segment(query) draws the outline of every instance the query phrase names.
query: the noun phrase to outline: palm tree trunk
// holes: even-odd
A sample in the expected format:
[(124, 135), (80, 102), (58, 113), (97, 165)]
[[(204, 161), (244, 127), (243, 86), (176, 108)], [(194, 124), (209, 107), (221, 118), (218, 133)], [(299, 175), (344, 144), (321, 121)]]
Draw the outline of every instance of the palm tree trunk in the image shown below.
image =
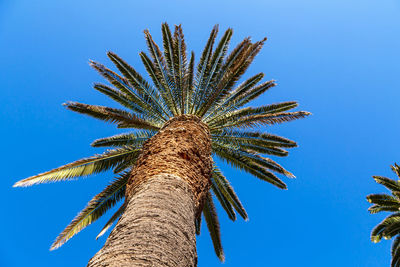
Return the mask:
[(172, 119), (153, 137), (146, 142), (132, 172), (126, 191), (126, 210), (109, 236), (104, 246), (89, 262), (88, 267), (123, 266), (158, 266), (185, 267), (197, 265), (197, 259), (194, 221), (196, 217), (200, 216), (205, 197), (210, 187), (210, 178), (212, 167), (210, 134), (207, 126), (200, 121), (197, 117), (189, 115), (183, 115)]

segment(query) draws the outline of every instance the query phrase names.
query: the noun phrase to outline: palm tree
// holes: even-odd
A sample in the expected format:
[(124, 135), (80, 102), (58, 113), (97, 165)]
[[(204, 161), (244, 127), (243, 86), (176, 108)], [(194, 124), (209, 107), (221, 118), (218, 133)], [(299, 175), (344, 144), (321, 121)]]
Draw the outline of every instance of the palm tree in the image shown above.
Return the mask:
[[(393, 212), (388, 216), (371, 231), (371, 240), (375, 243), (380, 242), (382, 238), (386, 239), (390, 239), (396, 236), (393, 242), (391, 252), (392, 256), (391, 267), (400, 267), (400, 180), (394, 180), (386, 177), (378, 176), (373, 176), (373, 177), (377, 183), (381, 184), (391, 191), (392, 195), (386, 194), (372, 194), (367, 196), (367, 201), (373, 204), (368, 210), (372, 214), (384, 211)], [(395, 163), (391, 168), (396, 175), (400, 178), (400, 166)]]
[(230, 219), (236, 221), (236, 212), (247, 221), (248, 215), (227, 179), (216, 165), (212, 157), (217, 157), (232, 165), (282, 189), (286, 189), (286, 185), (273, 172), (289, 177), (295, 177), (280, 165), (264, 155), (288, 156), (287, 148), (297, 147), (295, 142), (276, 135), (254, 131), (255, 127), (286, 122), (305, 117), (311, 113), (300, 111), (288, 112), (299, 105), (293, 101), (255, 107), (245, 105), (276, 85), (273, 80), (259, 83), (264, 78), (264, 73), (258, 73), (237, 86), (238, 81), (260, 51), (266, 39), (252, 43), (247, 37), (228, 54), (228, 47), (233, 31), (228, 28), (216, 46), (217, 26), (213, 28), (196, 68), (194, 52), (188, 60), (182, 27), (177, 25), (173, 34), (166, 22), (162, 27), (163, 53), (148, 31), (144, 32), (150, 56), (142, 51), (140, 57), (153, 83), (149, 83), (133, 68), (114, 53), (108, 52), (108, 56), (122, 75), (118, 74), (101, 64), (90, 60), (90, 65), (102, 75), (112, 86), (96, 83), (94, 88), (122, 105), (125, 109), (71, 102), (64, 104), (69, 109), (108, 122), (116, 124), (118, 128), (133, 128), (135, 131), (95, 140), (92, 147), (112, 147), (102, 154), (91, 156), (17, 182), (14, 186), (28, 186), (40, 183), (62, 181), (94, 174), (112, 169), (117, 176), (103, 191), (96, 195), (55, 240), (50, 250), (58, 248), (73, 236), (100, 217), (108, 210), (121, 201), (120, 207), (100, 232), (99, 237), (119, 219), (103, 247), (90, 261), (88, 266), (196, 266), (197, 260), (195, 234), (199, 234), (202, 214), (209, 230), (217, 256), (223, 261), (224, 257), (221, 243), (219, 222), (214, 204), (214, 197), (218, 200)]

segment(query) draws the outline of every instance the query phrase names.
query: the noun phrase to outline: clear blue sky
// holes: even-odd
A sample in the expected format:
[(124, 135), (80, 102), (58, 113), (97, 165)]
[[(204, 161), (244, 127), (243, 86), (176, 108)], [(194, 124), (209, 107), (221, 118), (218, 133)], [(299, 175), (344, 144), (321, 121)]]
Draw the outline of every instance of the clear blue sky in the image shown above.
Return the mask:
[(212, 26), (219, 23), (221, 30), (234, 27), (233, 44), (250, 35), (255, 41), (265, 36), (269, 38), (263, 50), (246, 76), (262, 71), (270, 79), (276, 79), (279, 85), (259, 99), (256, 105), (297, 99), (302, 110), (312, 111), (313, 117), (264, 130), (296, 140), (300, 146), (292, 150), (289, 157), (277, 160), (295, 174), (298, 179), (286, 180), (290, 190), (284, 191), (225, 166), (224, 171), (231, 181), (251, 217), (249, 222), (238, 221), (233, 223), (220, 213), (223, 243), (227, 260), (224, 265), (219, 265), (205, 227), (198, 241), (199, 266), (363, 266), (374, 267), (389, 266), (391, 241), (371, 244), (368, 237), (372, 227), (383, 218), (383, 214), (368, 215), (365, 197), (368, 193), (385, 191), (370, 178), (376, 174), (394, 177), (388, 166), (399, 160), (400, 106), (400, 2), (396, 0), (320, 0), (174, 1), (97, 0), (93, 1), (36, 1), (0, 0), (0, 118), (2, 142), (0, 192), (2, 200), (0, 226), (0, 266), (84, 266), (106, 239), (96, 241), (95, 237), (107, 218), (93, 224), (55, 252), (47, 251), (52, 241), (94, 194), (103, 188), (112, 177), (111, 173), (65, 183), (39, 185), (29, 188), (11, 188), (15, 181), (101, 151), (88, 146), (92, 140), (120, 132), (112, 126), (65, 110), (60, 104), (68, 100), (107, 105), (111, 102), (91, 88), (93, 82), (104, 81), (87, 64), (90, 58), (110, 65), (105, 53), (111, 49), (144, 73), (137, 53), (146, 48), (142, 30), (148, 28), (159, 43), (161, 34), (160, 27), (164, 20), (171, 25), (182, 23), (189, 48), (199, 55)]

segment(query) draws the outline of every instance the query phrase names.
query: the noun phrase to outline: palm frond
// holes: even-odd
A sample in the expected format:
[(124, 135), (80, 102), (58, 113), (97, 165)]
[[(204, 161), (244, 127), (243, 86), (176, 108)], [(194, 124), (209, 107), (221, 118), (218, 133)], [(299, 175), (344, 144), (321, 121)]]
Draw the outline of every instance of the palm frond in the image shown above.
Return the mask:
[(201, 94), (199, 104), (196, 108), (196, 113), (199, 117), (203, 116), (219, 94), (222, 88), (215, 88), (216, 79), (219, 74), (221, 70), (221, 66), (228, 49), (229, 43), (233, 33), (233, 29), (228, 29), (225, 33), (221, 39), (212, 56), (210, 64), (210, 70), (206, 81), (204, 85), (201, 85), (204, 87), (202, 95)]
[(184, 35), (180, 24), (179, 26), (175, 26), (174, 36), (173, 40), (174, 60), (177, 64), (174, 64), (175, 72), (174, 70), (176, 85), (174, 92), (175, 98), (180, 100), (179, 104), (180, 108), (180, 114), (184, 114), (185, 110), (185, 102), (186, 98), (187, 90), (185, 82), (185, 76), (187, 76), (187, 64), (186, 45), (184, 39)]
[(267, 148), (277, 148), (281, 147), (288, 148), (296, 147), (297, 146), (296, 142), (276, 135), (263, 133), (254, 131), (250, 132), (246, 131), (223, 130), (221, 131), (212, 133), (212, 140), (218, 142), (228, 143), (234, 145), (241, 146), (246, 145), (254, 145), (261, 146)]
[(210, 127), (213, 131), (218, 130), (225, 128), (225, 129), (234, 128), (250, 128), (258, 126), (267, 125), (272, 125), (295, 120), (303, 118), (310, 115), (311, 113), (303, 111), (298, 111), (296, 112), (284, 112), (272, 114), (258, 115), (253, 115), (247, 116), (236, 121), (229, 122), (225, 124), (221, 125)]
[(241, 202), (235, 192), (233, 188), (217, 166), (214, 166), (211, 179), (212, 183), (215, 185), (226, 199), (235, 209), (241, 216), (244, 220), (248, 221), (248, 216)]
[(94, 141), (91, 145), (91, 146), (96, 147), (116, 147), (127, 146), (127, 145), (138, 148), (141, 147), (144, 142), (150, 138), (155, 134), (155, 131), (136, 131), (138, 132), (131, 133), (127, 133), (119, 134), (112, 136), (98, 139)]
[(249, 107), (244, 108), (223, 114), (214, 117), (213, 121), (209, 123), (210, 127), (214, 127), (220, 125), (224, 125), (242, 119), (247, 118), (251, 116), (262, 115), (271, 115), (281, 113), (289, 110), (294, 108), (298, 106), (297, 102), (293, 101), (285, 102), (258, 107), (257, 108)]
[(249, 157), (248, 153), (236, 149), (232, 149), (225, 146), (217, 143), (213, 143), (212, 145), (214, 153), (223, 160), (235, 167), (245, 171), (260, 179), (268, 182), (282, 189), (287, 189), (286, 184), (264, 167), (259, 165), (258, 162), (255, 162), (255, 158)]
[(170, 91), (162, 81), (158, 70), (156, 68), (151, 59), (143, 52), (142, 51), (139, 55), (146, 70), (152, 80), (154, 84), (158, 90), (159, 91), (168, 113), (168, 117), (170, 118), (176, 115), (176, 107), (175, 103), (172, 98)]
[(185, 85), (182, 94), (183, 99), (184, 97), (184, 113), (187, 114), (189, 113), (189, 108), (190, 110), (191, 104), (190, 102), (193, 98), (194, 90), (193, 86), (194, 68), (195, 56), (193, 51), (191, 55), (189, 64), (187, 72), (185, 76)]
[(153, 40), (151, 35), (148, 30), (144, 30), (145, 37), (149, 52), (153, 59), (153, 68), (155, 73), (158, 77), (159, 85), (161, 85), (160, 89), (164, 91), (164, 95), (168, 98), (170, 103), (172, 103), (172, 113), (177, 116), (179, 113), (177, 106), (177, 99), (173, 97), (172, 91), (175, 89), (176, 85), (174, 84), (173, 77), (170, 76), (166, 69), (166, 63), (161, 51), (158, 46)]
[(386, 231), (388, 227), (396, 226), (400, 226), (400, 213), (395, 213), (393, 214), (388, 216), (372, 230), (371, 235), (371, 241), (375, 243), (379, 242), (382, 238), (383, 237), (385, 237), (385, 231)]
[(95, 83), (93, 87), (98, 91), (109, 97), (123, 106), (132, 110), (136, 110), (136, 105), (130, 101), (128, 97), (122, 92), (116, 90), (109, 86), (103, 84), (97, 83)]
[(114, 181), (108, 186), (100, 193), (95, 196), (88, 204), (72, 221), (63, 231), (57, 238), (52, 245), (50, 249), (51, 250), (57, 249), (72, 237), (79, 232), (84, 228), (92, 223), (102, 216), (105, 212), (114, 206), (118, 201), (124, 197), (126, 184), (131, 173), (127, 172), (120, 177)]
[(119, 128), (135, 128), (140, 129), (157, 130), (161, 126), (154, 122), (140, 118), (133, 114), (123, 110), (102, 106), (95, 105), (91, 105), (75, 102), (68, 102), (63, 105), (67, 108), (73, 111), (93, 117), (107, 122), (116, 123)]
[(367, 201), (371, 203), (380, 205), (384, 206), (389, 205), (398, 205), (399, 209), (400, 207), (400, 201), (399, 199), (389, 195), (385, 194), (371, 194), (367, 196)]
[(82, 176), (86, 176), (105, 171), (117, 166), (118, 163), (135, 160), (138, 155), (139, 151), (136, 147), (125, 147), (107, 151), (104, 153), (76, 161), (52, 170), (24, 179), (14, 184), (14, 187), (22, 187), (29, 186), (40, 183), (46, 183), (67, 180)]
[(215, 252), (219, 259), (223, 262), (224, 262), (225, 258), (222, 246), (221, 240), (220, 227), (219, 222), (211, 194), (209, 191), (204, 205), (203, 210), (204, 217), (206, 221), (207, 227), (209, 231), (214, 247)]
[(125, 203), (123, 204), (122, 204), (120, 208), (115, 212), (111, 218), (110, 218), (102, 229), (100, 233), (96, 236), (96, 240), (100, 237), (104, 235), (109, 228), (113, 225), (114, 221), (116, 221), (124, 212), (126, 207)]
[(215, 116), (211, 116), (216, 113), (222, 114), (225, 110), (229, 111), (232, 106), (231, 104), (235, 102), (238, 97), (254, 87), (264, 76), (263, 72), (258, 74), (250, 78), (245, 81), (234, 90), (230, 92), (223, 97), (217, 102), (213, 105), (212, 106), (203, 120), (207, 122), (209, 121), (208, 117), (212, 117), (209, 119), (213, 119)]
[(368, 210), (371, 214), (375, 214), (383, 211), (396, 212), (400, 211), (400, 209), (398, 205), (381, 205), (375, 204), (368, 208)]
[(400, 191), (400, 182), (386, 177), (378, 176), (373, 176), (374, 179), (377, 183), (382, 185), (389, 189), (389, 190), (394, 191)]
[(124, 77), (122, 77), (116, 73), (99, 63), (90, 60), (90, 65), (96, 70), (113, 85), (122, 92), (126, 95), (126, 96), (134, 105), (133, 111), (140, 114), (144, 116), (148, 116), (155, 120), (165, 121), (166, 120), (162, 117), (156, 115), (158, 114), (146, 111), (153, 107), (147, 103), (143, 98), (136, 93), (134, 88), (130, 84), (128, 80)]
[(111, 52), (108, 52), (107, 55), (116, 66), (119, 70), (126, 78), (131, 85), (135, 88), (144, 108), (148, 112), (153, 112), (157, 113), (159, 120), (165, 121), (169, 118), (169, 114), (166, 111), (162, 99), (157, 90), (152, 87), (135, 69), (124, 61), (117, 55)]
[(236, 219), (236, 215), (231, 204), (227, 199), (222, 193), (218, 187), (213, 179), (211, 179), (211, 188), (214, 194), (227, 214), (230, 220), (235, 221)]
[(194, 85), (195, 89), (191, 102), (189, 114), (195, 114), (195, 109), (199, 102), (204, 92), (207, 88), (204, 87), (205, 82), (210, 70), (210, 62), (211, 60), (213, 47), (218, 30), (218, 25), (215, 25), (212, 30), (209, 37), (206, 45), (203, 51), (197, 68)]
[(195, 220), (195, 229), (196, 235), (200, 235), (201, 231), (201, 224), (202, 218), (200, 214)]

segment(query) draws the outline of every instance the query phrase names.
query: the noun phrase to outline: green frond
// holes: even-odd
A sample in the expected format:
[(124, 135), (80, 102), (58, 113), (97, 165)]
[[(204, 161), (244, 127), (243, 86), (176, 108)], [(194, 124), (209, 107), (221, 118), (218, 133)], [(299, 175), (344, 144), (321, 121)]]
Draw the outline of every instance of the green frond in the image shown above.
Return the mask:
[(239, 52), (234, 50), (237, 54), (233, 54), (233, 58), (229, 56), (226, 62), (222, 69), (223, 77), (220, 81), (216, 88), (220, 89), (216, 97), (212, 106), (219, 102), (223, 98), (232, 90), (232, 88), (240, 78), (245, 72), (261, 49), (266, 39), (265, 37), (264, 39), (253, 44), (252, 45), (248, 38), (244, 40), (243, 50)]
[(118, 134), (113, 136), (102, 138), (95, 140), (91, 145), (91, 146), (96, 147), (119, 147), (128, 145), (134, 147), (140, 148), (144, 142), (153, 136), (156, 132), (154, 131), (136, 131), (138, 132), (128, 133)]
[(187, 64), (186, 45), (184, 40), (184, 36), (181, 25), (177, 25), (179, 26), (175, 26), (174, 39), (173, 37), (174, 56), (174, 60), (176, 63), (175, 65), (174, 63), (175, 71), (174, 70), (176, 85), (175, 89), (173, 93), (176, 98), (180, 100), (179, 104), (180, 108), (180, 114), (184, 114), (185, 110), (185, 103), (187, 91), (186, 85), (185, 76), (187, 76)]
[[(224, 65), (221, 67), (220, 76), (217, 83), (214, 87), (216, 88), (212, 96), (209, 100), (205, 109), (204, 109), (202, 114), (213, 113), (218, 106), (218, 110), (221, 104), (221, 100), (226, 100), (226, 98), (230, 93), (232, 88), (249, 66), (262, 47), (266, 38), (252, 45), (248, 37), (242, 43), (237, 46), (234, 50), (228, 57)], [(205, 116), (209, 118), (209, 115)]]
[(400, 218), (398, 217), (394, 217), (390, 219), (392, 220), (391, 221), (382, 232), (382, 236), (386, 239), (390, 239), (394, 236), (400, 233)]
[(400, 227), (400, 213), (395, 213), (393, 214), (388, 216), (372, 230), (371, 235), (371, 241), (375, 243), (379, 242), (384, 236), (384, 233), (386, 229), (390, 226), (395, 225), (399, 225)]
[(188, 70), (185, 77), (185, 85), (183, 90), (184, 104), (184, 112), (185, 114), (189, 113), (189, 110), (192, 104), (191, 101), (193, 99), (194, 91), (193, 82), (194, 72), (194, 68), (195, 56), (193, 51), (192, 50), (191, 54)]
[(378, 176), (373, 176), (374, 180), (379, 184), (380, 184), (384, 186), (388, 189), (392, 191), (400, 191), (400, 182), (386, 177)]
[(170, 76), (166, 69), (166, 63), (161, 51), (158, 46), (153, 40), (151, 35), (148, 30), (144, 30), (145, 37), (149, 52), (153, 59), (153, 67), (154, 71), (158, 77), (159, 84), (161, 85), (160, 89), (164, 91), (164, 95), (170, 100), (168, 101), (172, 103), (172, 113), (177, 116), (179, 113), (177, 105), (177, 99), (173, 97), (172, 91), (175, 89), (176, 85), (174, 84), (173, 77)]
[(202, 218), (200, 214), (195, 220), (195, 227), (196, 235), (200, 235), (201, 231), (201, 224)]
[(392, 212), (396, 212), (400, 211), (400, 209), (398, 205), (381, 205), (375, 204), (368, 208), (368, 210), (371, 214), (375, 214), (384, 211)]
[[(144, 116), (149, 116), (154, 115), (146, 111), (153, 107), (147, 103), (136, 93), (134, 88), (130, 84), (128, 80), (124, 77), (119, 76), (118, 74), (112, 71), (101, 64), (90, 60), (90, 65), (96, 70), (113, 85), (122, 92), (124, 93), (127, 98), (131, 101), (134, 108), (132, 110), (135, 112), (140, 114)], [(162, 121), (161, 122), (166, 120), (161, 116), (155, 116), (151, 119)]]
[(264, 77), (264, 73), (260, 73), (248, 79), (241, 84), (234, 90), (230, 92), (223, 97), (217, 102), (216, 100), (210, 109), (208, 114), (205, 116), (203, 120), (207, 122), (213, 119), (216, 116), (211, 116), (216, 113), (222, 114), (226, 110), (230, 110), (231, 107), (232, 109), (232, 105), (238, 97), (245, 93), (252, 88)]
[(235, 167), (245, 171), (260, 179), (268, 182), (282, 189), (287, 189), (286, 185), (277, 177), (272, 173), (262, 166), (259, 165), (258, 162), (255, 162), (255, 159), (249, 156), (246, 152), (235, 149), (229, 148), (223, 145), (217, 143), (213, 143), (212, 146), (214, 153), (223, 160)]
[(256, 145), (264, 147), (269, 147), (273, 148), (280, 147), (291, 148), (297, 146), (296, 142), (286, 138), (271, 134), (264, 133), (253, 131), (236, 131), (227, 129), (229, 130), (216, 131), (212, 133), (212, 140), (218, 142), (229, 143), (233, 145), (241, 146), (245, 144)]
[(211, 67), (206, 81), (203, 87), (204, 87), (203, 92), (200, 99), (199, 104), (196, 108), (196, 113), (200, 118), (204, 115), (215, 100), (223, 88), (215, 88), (217, 77), (221, 71), (221, 67), (226, 54), (228, 49), (229, 43), (231, 39), (233, 33), (233, 29), (228, 29), (223, 36), (217, 46), (212, 56), (210, 64)]
[(214, 89), (210, 97), (207, 98), (206, 104), (207, 106), (203, 109), (202, 116), (206, 118), (216, 110), (221, 104), (221, 100), (225, 100), (233, 85), (238, 79), (236, 76), (235, 78), (237, 67), (241, 65), (236, 63), (245, 61), (244, 55), (247, 48), (251, 46), (249, 39), (250, 38), (246, 38), (235, 48), (227, 58), (225, 62), (221, 67), (217, 77), (213, 84)]
[(222, 246), (221, 240), (220, 227), (218, 218), (215, 207), (213, 202), (212, 197), (210, 192), (208, 192), (206, 200), (204, 205), (203, 210), (204, 217), (206, 221), (207, 227), (209, 231), (214, 247), (215, 252), (219, 259), (223, 262), (224, 262), (225, 258)]
[(76, 161), (52, 170), (22, 180), (14, 184), (14, 187), (21, 187), (30, 186), (34, 184), (69, 180), (72, 178), (91, 175), (108, 170), (116, 166), (120, 163), (133, 160), (138, 156), (139, 150), (134, 147), (124, 147), (112, 150), (109, 150), (104, 153)]
[(214, 194), (227, 214), (230, 220), (234, 221), (236, 220), (236, 215), (231, 204), (221, 192), (213, 179), (211, 179), (211, 188)]
[(400, 201), (399, 199), (389, 195), (385, 194), (371, 194), (367, 196), (367, 201), (371, 203), (380, 205), (384, 206), (391, 205), (398, 205), (399, 209), (400, 207)]
[(140, 118), (133, 114), (123, 110), (102, 106), (95, 105), (91, 105), (75, 102), (68, 102), (63, 105), (67, 108), (73, 111), (93, 117), (98, 119), (117, 124), (119, 128), (134, 128), (141, 129), (156, 130), (160, 128), (160, 126), (154, 122)]
[(57, 238), (52, 245), (50, 249), (51, 250), (57, 249), (72, 237), (79, 232), (84, 228), (92, 223), (102, 216), (105, 212), (114, 206), (118, 201), (124, 197), (126, 184), (131, 173), (127, 172), (120, 177), (114, 181), (109, 185), (100, 193), (95, 196), (88, 204), (72, 221), (63, 231)]
[(193, 95), (193, 99), (191, 99), (190, 108), (189, 114), (195, 114), (195, 109), (199, 103), (200, 100), (204, 92), (207, 88), (204, 87), (207, 78), (210, 70), (210, 62), (211, 60), (213, 47), (218, 30), (218, 25), (215, 25), (212, 30), (206, 45), (203, 51), (198, 65), (197, 66), (196, 77), (195, 75), (194, 84), (195, 90)]
[(112, 52), (108, 52), (107, 55), (116, 66), (119, 70), (126, 78), (131, 86), (136, 89), (137, 94), (141, 101), (141, 105), (144, 107), (147, 112), (153, 112), (157, 114), (160, 120), (165, 121), (169, 118), (169, 114), (165, 110), (164, 104), (157, 90), (152, 87), (135, 69), (120, 58), (119, 56)]
[(297, 102), (293, 101), (286, 102), (275, 104), (271, 104), (266, 106), (256, 107), (258, 108), (248, 107), (244, 108), (230, 112), (225, 113), (215, 117), (212, 122), (209, 123), (210, 127), (216, 127), (234, 122), (251, 116), (262, 115), (269, 115), (278, 114), (283, 112), (294, 108), (298, 106)]
[(113, 225), (114, 221), (115, 221), (124, 213), (126, 205), (125, 206), (125, 202), (113, 215), (107, 222), (103, 228), (102, 229), (100, 233), (96, 236), (96, 240), (100, 237), (104, 235), (107, 230)]
[(176, 107), (168, 88), (166, 88), (166, 86), (161, 80), (161, 78), (159, 72), (149, 57), (143, 52), (142, 51), (139, 55), (146, 70), (153, 82), (156, 87), (159, 91), (161, 95), (162, 99), (165, 104), (168, 114), (169, 118), (173, 117), (176, 113)]
[(237, 196), (233, 188), (217, 166), (214, 165), (214, 168), (212, 174), (211, 180), (212, 182), (219, 190), (226, 199), (235, 209), (241, 216), (244, 220), (248, 221), (248, 216), (241, 202)]
[(243, 144), (241, 147), (244, 151), (252, 154), (257, 153), (271, 155), (283, 157), (285, 157), (288, 155), (288, 151), (285, 150), (280, 148), (274, 147), (265, 147), (257, 145), (247, 144)]
[(113, 100), (117, 102), (123, 106), (129, 109), (134, 110), (136, 109), (136, 105), (130, 101), (126, 95), (120, 91), (118, 91), (106, 85), (98, 83), (95, 83), (93, 88), (100, 92), (109, 97)]
[(272, 125), (280, 123), (287, 122), (303, 118), (310, 115), (311, 113), (303, 111), (298, 111), (296, 112), (280, 113), (261, 115), (253, 115), (247, 116), (236, 121), (229, 122), (225, 124), (216, 126), (210, 127), (210, 129), (215, 130), (219, 130), (225, 128), (227, 129), (232, 128), (245, 128), (249, 127), (250, 128), (265, 125)]

